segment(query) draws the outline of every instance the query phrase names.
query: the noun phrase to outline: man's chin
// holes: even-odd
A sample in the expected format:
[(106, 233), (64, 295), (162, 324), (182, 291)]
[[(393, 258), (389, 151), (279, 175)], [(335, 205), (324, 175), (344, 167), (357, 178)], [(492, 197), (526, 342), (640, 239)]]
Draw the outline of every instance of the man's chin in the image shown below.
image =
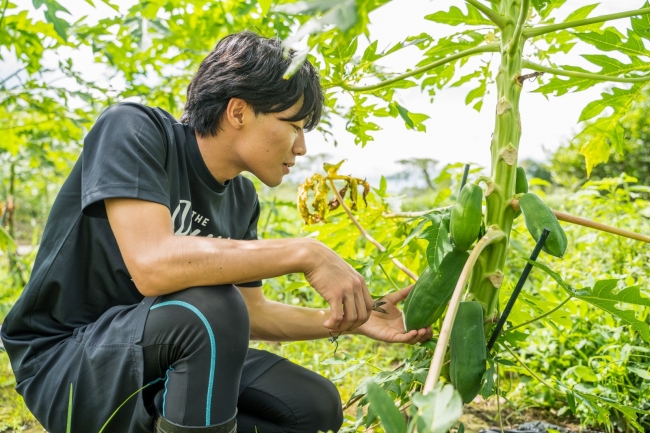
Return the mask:
[(279, 186), (282, 182), (283, 181), (283, 177), (270, 179), (263, 179), (258, 177), (262, 183), (269, 187), (275, 187)]

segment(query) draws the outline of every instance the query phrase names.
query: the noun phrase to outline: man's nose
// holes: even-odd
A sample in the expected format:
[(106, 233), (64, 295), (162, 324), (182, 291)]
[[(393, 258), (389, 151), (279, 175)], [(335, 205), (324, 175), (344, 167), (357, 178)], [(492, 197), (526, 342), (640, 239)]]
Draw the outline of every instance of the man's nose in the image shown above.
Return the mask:
[(303, 156), (305, 155), (307, 151), (305, 138), (303, 130), (302, 132), (301, 130), (297, 137), (292, 149), (293, 154), (297, 156)]

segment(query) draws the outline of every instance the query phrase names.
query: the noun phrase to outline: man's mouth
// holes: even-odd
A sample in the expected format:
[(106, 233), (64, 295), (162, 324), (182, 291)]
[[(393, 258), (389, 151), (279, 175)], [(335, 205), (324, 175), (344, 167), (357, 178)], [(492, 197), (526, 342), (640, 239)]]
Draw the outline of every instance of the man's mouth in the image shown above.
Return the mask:
[(292, 167), (296, 164), (292, 163), (283, 163), (283, 167), (286, 175), (290, 173), (290, 167)]

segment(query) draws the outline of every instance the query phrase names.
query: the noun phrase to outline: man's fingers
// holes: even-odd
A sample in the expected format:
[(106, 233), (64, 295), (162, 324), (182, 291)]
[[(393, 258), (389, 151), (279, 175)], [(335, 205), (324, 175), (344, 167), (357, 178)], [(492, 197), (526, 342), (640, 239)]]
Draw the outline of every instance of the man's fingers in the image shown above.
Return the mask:
[(343, 319), (339, 325), (337, 332), (342, 332), (351, 330), (352, 327), (357, 318), (357, 313), (356, 311), (354, 299), (348, 291), (344, 296), (343, 301), (343, 309), (344, 315)]
[(407, 344), (415, 344), (419, 338), (417, 330), (413, 330), (403, 334), (398, 334), (396, 335), (394, 340), (395, 342), (399, 342)]
[(431, 327), (427, 327), (429, 328), (426, 328), (419, 342), (425, 342), (431, 339), (432, 337), (432, 331)]
[(342, 322), (344, 319), (344, 311), (342, 301), (340, 298), (338, 298), (330, 302), (330, 318), (324, 322), (324, 326), (327, 328), (338, 331)]
[(357, 319), (353, 324), (351, 330), (353, 330), (357, 328), (367, 321), (368, 317), (368, 312), (365, 305), (363, 294), (360, 290), (355, 290), (354, 294), (355, 304), (355, 308)]
[(374, 303), (366, 284), (365, 280), (361, 277), (362, 289), (363, 299), (368, 316), (370, 315), (374, 305)]
[(385, 298), (395, 304), (402, 301), (406, 299), (408, 295), (414, 286), (415, 285), (410, 285), (398, 291), (385, 296)]

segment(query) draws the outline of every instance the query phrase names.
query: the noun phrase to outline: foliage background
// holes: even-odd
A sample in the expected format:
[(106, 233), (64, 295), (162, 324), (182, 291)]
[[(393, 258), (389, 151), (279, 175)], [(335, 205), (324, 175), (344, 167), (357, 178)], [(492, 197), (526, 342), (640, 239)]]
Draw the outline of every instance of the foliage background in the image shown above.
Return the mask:
[[(143, 2), (98, 23), (69, 22), (65, 7), (53, 0), (0, 1), (0, 202), (2, 229), (0, 237), (0, 319), (5, 315), (29, 279), (29, 272), (50, 205), (80, 151), (84, 136), (103, 108), (128, 97), (181, 115), (185, 89), (196, 66), (218, 39), (234, 31), (251, 28), (267, 36), (288, 37), (291, 29), (309, 18), (272, 12), (270, 1), (204, 1), (160, 0)], [(650, 350), (639, 335), (621, 322), (584, 303), (572, 300), (544, 319), (522, 327), (511, 343), (513, 353), (498, 357), (500, 404), (506, 408), (505, 424), (519, 422), (530, 408), (542, 408), (546, 417), (565, 416), (566, 420), (604, 429), (626, 431), (635, 428), (624, 415), (626, 409), (580, 402), (574, 409), (565, 396), (539, 384), (538, 378), (640, 410), (635, 419), (649, 430)], [(650, 98), (644, 96), (625, 120), (625, 156), (613, 154), (613, 162), (597, 166), (588, 181), (577, 139), (543, 162), (525, 161), (534, 188), (552, 207), (641, 233), (650, 232), (648, 154), (649, 142), (647, 113)], [(364, 378), (371, 376), (384, 383), (402, 405), (409, 405), (408, 395), (421, 386), (426, 348), (386, 345), (358, 337), (341, 338), (337, 352), (327, 340), (278, 344), (255, 343), (335, 380), (345, 402), (362, 392)], [(404, 160), (405, 173), (374, 185), (367, 208), (358, 210), (358, 219), (382, 244), (395, 247), (395, 253), (411, 270), (422, 272), (425, 241), (410, 237), (420, 220), (382, 218), (383, 211), (420, 210), (453, 204), (459, 184), (461, 164), (441, 167), (431, 160)], [(314, 236), (330, 246), (366, 275), (373, 296), (407, 285), (407, 279), (354, 228), (342, 212), (330, 214), (330, 224), (303, 227), (295, 203), (296, 184), (291, 181), (272, 191), (257, 182), (262, 204), (260, 237)], [(647, 284), (648, 248), (643, 244), (574, 226), (565, 226), (572, 247), (563, 261), (546, 256), (542, 259), (574, 287), (592, 286), (597, 279), (614, 278), (626, 286)], [(522, 325), (564, 301), (566, 293), (547, 275), (535, 269), (511, 318), (512, 326)], [(15, 383), (4, 351), (0, 355), (0, 431), (37, 425), (13, 389)], [(266, 281), (264, 291), (269, 298), (293, 304), (324, 306), (298, 274)], [(85, 80), (70, 59), (70, 50), (89, 50), (97, 63), (107, 67), (112, 78), (106, 82)], [(515, 227), (506, 275), (518, 275), (533, 244), (520, 219)], [(344, 35), (332, 30), (320, 37), (345, 40), (364, 33), (369, 13), (384, 1), (360, 1), (359, 19)], [(352, 431), (368, 427), (375, 419), (367, 414), (363, 399), (347, 408), (345, 429)], [(408, 128), (424, 129), (427, 116), (402, 112), (395, 106), (383, 115), (402, 118)], [(364, 143), (376, 125), (363, 116), (356, 116), (347, 127)], [(356, 72), (337, 62), (322, 66), (325, 83)], [(495, 424), (495, 398), (474, 405), (485, 413), (484, 425)], [(329, 117), (342, 112), (334, 93), (329, 92)], [(510, 277), (500, 297), (504, 303), (515, 284)], [(633, 307), (639, 319), (650, 324), (646, 308)], [(52, 71), (42, 66), (46, 57), (60, 59)], [(352, 44), (342, 57), (359, 56)], [(484, 172), (483, 167), (474, 167), (472, 177)], [(332, 118), (326, 117), (322, 127), (326, 129)], [(312, 167), (326, 157), (312, 159)]]

